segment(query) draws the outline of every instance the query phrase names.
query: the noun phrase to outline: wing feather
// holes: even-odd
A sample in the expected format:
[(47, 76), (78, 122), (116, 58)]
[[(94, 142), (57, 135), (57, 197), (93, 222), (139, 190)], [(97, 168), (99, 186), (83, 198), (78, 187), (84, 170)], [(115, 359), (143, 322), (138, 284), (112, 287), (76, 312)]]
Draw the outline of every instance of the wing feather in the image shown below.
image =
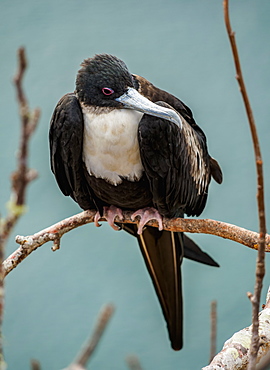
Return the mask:
[[(153, 202), (161, 214), (168, 217), (176, 217), (182, 216), (184, 212), (188, 215), (199, 215), (202, 211), (205, 205), (209, 183), (211, 179), (209, 157), (204, 139), (184, 121), (182, 129), (170, 122), (163, 119), (148, 115), (144, 115), (139, 125), (138, 131), (141, 157), (144, 168), (149, 181), (153, 197)], [(172, 108), (167, 104), (163, 102), (157, 102), (157, 104)]]
[[(191, 109), (182, 101), (171, 94), (163, 90), (156, 87), (150, 82), (144, 78), (140, 76), (134, 74), (133, 77), (135, 86), (142, 95), (146, 97), (153, 102), (161, 101), (165, 102), (175, 109), (184, 119), (196, 133), (200, 139), (206, 143), (206, 138), (204, 133), (200, 127), (196, 123), (193, 116)], [(217, 183), (222, 184), (222, 172), (220, 167), (217, 161), (209, 155), (210, 165), (210, 171), (211, 175)]]
[(82, 159), (83, 133), (84, 128), (83, 117), (80, 105), (75, 95), (71, 93), (63, 96), (58, 103), (55, 109), (51, 120), (49, 136), (50, 146), (50, 158), (52, 171), (60, 188), (64, 195), (70, 196), (79, 204), (81, 208), (86, 209), (94, 208), (94, 205), (91, 190), (84, 176), (84, 167)]

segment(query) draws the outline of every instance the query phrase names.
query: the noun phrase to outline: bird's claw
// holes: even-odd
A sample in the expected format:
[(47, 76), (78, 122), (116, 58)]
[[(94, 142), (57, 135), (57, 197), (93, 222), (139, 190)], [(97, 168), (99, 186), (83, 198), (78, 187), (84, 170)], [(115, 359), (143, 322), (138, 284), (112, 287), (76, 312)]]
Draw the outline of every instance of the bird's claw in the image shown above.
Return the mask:
[[(110, 207), (103, 207), (103, 218), (105, 218), (110, 226), (115, 230), (117, 231), (121, 229), (121, 228), (114, 224), (115, 218), (118, 216), (120, 220), (123, 220), (123, 214), (121, 209), (111, 205)], [(102, 218), (99, 212), (97, 212), (94, 219), (95, 226), (100, 227), (101, 225), (98, 221)]]
[(115, 218), (118, 216), (120, 220), (123, 220), (123, 214), (121, 209), (114, 206), (109, 206), (111, 207), (104, 207), (104, 216), (107, 220), (107, 221), (112, 228), (117, 231), (121, 229), (120, 227), (114, 224)]
[(100, 217), (100, 213), (101, 212), (97, 211), (94, 218), (94, 223), (96, 227), (98, 227), (102, 226), (98, 221), (100, 220), (101, 216)]
[(133, 222), (138, 215), (140, 218), (140, 220), (138, 226), (138, 230), (137, 232), (139, 235), (142, 234), (144, 226), (145, 226), (147, 222), (151, 220), (156, 220), (158, 223), (160, 232), (162, 230), (163, 230), (162, 216), (159, 213), (155, 208), (151, 207), (148, 207), (138, 210), (131, 215), (131, 219)]

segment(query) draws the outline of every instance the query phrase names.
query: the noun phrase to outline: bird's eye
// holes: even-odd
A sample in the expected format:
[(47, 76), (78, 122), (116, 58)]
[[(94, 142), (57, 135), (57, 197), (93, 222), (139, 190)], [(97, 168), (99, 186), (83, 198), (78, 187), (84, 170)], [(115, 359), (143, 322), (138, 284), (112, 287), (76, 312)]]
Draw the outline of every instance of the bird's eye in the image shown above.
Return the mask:
[(102, 88), (102, 90), (103, 94), (108, 96), (109, 95), (113, 94), (114, 92), (115, 91), (110, 88), (106, 87)]

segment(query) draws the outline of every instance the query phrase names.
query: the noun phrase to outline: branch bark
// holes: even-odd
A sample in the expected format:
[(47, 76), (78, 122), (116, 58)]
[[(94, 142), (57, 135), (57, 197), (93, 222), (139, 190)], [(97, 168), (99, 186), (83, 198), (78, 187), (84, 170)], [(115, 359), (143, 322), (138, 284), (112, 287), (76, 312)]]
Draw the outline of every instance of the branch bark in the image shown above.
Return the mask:
[(93, 334), (83, 346), (80, 352), (74, 362), (68, 366), (65, 370), (86, 370), (87, 363), (91, 357), (97, 346), (114, 312), (114, 306), (108, 303), (100, 312), (99, 316), (97, 320)]
[(211, 321), (210, 342), (210, 362), (212, 361), (216, 353), (216, 346), (217, 328), (217, 301), (212, 301), (211, 304), (211, 308), (210, 317)]
[[(11, 254), (3, 263), (3, 271), (5, 276), (16, 267), (29, 255), (36, 249), (49, 241), (53, 242), (52, 250), (54, 251), (60, 248), (60, 240), (64, 234), (76, 228), (86, 224), (94, 222), (96, 211), (92, 210), (88, 210), (72, 216), (57, 223), (30, 236), (16, 236), (16, 242), (21, 246)], [(163, 219), (163, 229), (171, 231), (179, 231), (193, 233), (199, 233), (210, 234), (232, 240), (253, 249), (258, 249), (259, 234), (234, 225), (219, 221), (208, 219), (180, 219)], [(131, 220), (132, 212), (125, 211), (123, 220), (116, 218), (116, 223), (137, 223)], [(270, 253), (270, 235), (267, 235), (266, 243), (267, 241), (266, 251)], [(149, 221), (148, 226), (158, 227), (157, 221)], [(100, 221), (106, 221), (104, 218)]]
[(126, 362), (130, 370), (143, 370), (139, 360), (137, 356), (133, 355), (129, 355), (126, 359)]
[[(11, 176), (11, 195), (10, 200), (8, 203), (8, 215), (0, 220), (0, 262), (1, 266), (0, 275), (0, 328), (2, 328), (4, 300), (4, 285), (3, 281), (5, 273), (3, 267), (4, 252), (6, 243), (11, 232), (20, 217), (25, 211), (25, 196), (28, 183), (37, 177), (37, 172), (28, 168), (28, 154), (29, 140), (37, 125), (40, 114), (40, 109), (35, 109), (32, 113), (29, 109), (27, 101), (22, 84), (25, 71), (27, 67), (26, 57), (24, 48), (20, 48), (18, 51), (18, 69), (14, 81), (20, 113), (21, 128), (17, 167), (16, 171), (13, 172)], [(0, 332), (0, 369), (5, 368), (5, 365), (3, 355), (2, 335)]]
[(28, 168), (29, 141), (36, 128), (40, 115), (40, 111), (37, 107), (32, 113), (29, 108), (26, 96), (22, 85), (25, 72), (27, 65), (26, 57), (24, 48), (18, 48), (18, 70), (14, 78), (14, 82), (16, 90), (17, 99), (19, 107), (21, 126), (20, 140), (17, 161), (17, 169), (11, 174), (11, 195), (8, 204), (8, 213), (7, 217), (1, 220), (0, 239), (1, 244), (4, 246), (12, 230), (19, 218), (25, 211), (25, 201), (27, 185), (38, 176), (35, 170)]
[(41, 370), (41, 367), (39, 361), (38, 361), (34, 359), (32, 359), (31, 362), (31, 370)]
[(266, 232), (266, 223), (265, 214), (264, 195), (263, 164), (255, 121), (249, 100), (242, 73), (240, 61), (234, 33), (231, 27), (229, 15), (229, 0), (224, 0), (223, 4), (224, 8), (224, 15), (225, 23), (232, 51), (236, 72), (236, 76), (242, 96), (249, 124), (254, 150), (257, 175), (257, 199), (259, 223), (260, 234), (258, 244), (259, 244), (256, 268), (256, 276), (254, 294), (249, 296), (252, 304), (252, 315), (253, 319), (251, 348), (250, 355), (250, 361), (248, 369), (251, 370), (255, 369), (257, 353), (259, 349), (259, 342), (260, 340), (258, 335), (259, 325), (258, 314), (259, 312), (260, 298), (265, 272), (265, 254)]
[[(219, 369), (242, 370), (247, 369), (247, 367), (250, 362), (249, 358), (251, 349), (251, 344), (253, 332), (253, 324), (237, 332), (229, 339), (225, 343), (221, 351), (214, 358), (210, 364), (201, 370), (221, 370)], [(270, 289), (269, 287), (264, 309), (260, 312), (258, 317), (259, 319), (259, 347), (257, 355), (257, 362), (268, 353), (270, 353), (270, 328), (269, 324), (270, 320)]]

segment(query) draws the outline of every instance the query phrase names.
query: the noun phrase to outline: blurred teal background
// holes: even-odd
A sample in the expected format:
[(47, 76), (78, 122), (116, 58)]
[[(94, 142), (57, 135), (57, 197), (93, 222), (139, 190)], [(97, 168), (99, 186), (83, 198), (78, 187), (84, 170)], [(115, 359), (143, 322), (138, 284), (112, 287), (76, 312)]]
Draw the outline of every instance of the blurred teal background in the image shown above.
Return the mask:
[[(1, 92), (0, 106), (1, 148), (0, 207), (3, 215), (9, 195), (9, 175), (14, 168), (19, 132), (18, 110), (12, 79), (16, 69), (16, 49), (21, 46), (26, 47), (29, 64), (24, 84), (31, 107), (40, 107), (43, 114), (31, 144), (30, 166), (38, 170), (39, 178), (29, 186), (27, 200), (29, 210), (16, 227), (8, 245), (7, 255), (17, 248), (14, 238), (16, 234), (29, 235), (81, 210), (72, 200), (63, 196), (57, 186), (49, 168), (48, 132), (50, 117), (59, 98), (74, 89), (75, 76), (83, 59), (102, 52), (114, 54), (124, 60), (132, 72), (144, 76), (159, 87), (169, 91), (182, 99), (193, 111), (196, 120), (206, 133), (210, 152), (221, 164), (224, 174), (224, 183), (220, 186), (213, 182), (210, 188), (209, 200), (202, 217), (220, 220), (258, 231), (256, 196), (256, 179), (253, 150), (246, 116), (236, 80), (232, 57), (223, 19), (222, 1), (210, 0), (124, 0), (49, 0), (45, 1), (25, 0), (0, 0), (1, 66), (0, 70)], [(184, 348), (179, 353), (171, 350), (165, 325), (158, 302), (135, 241), (123, 232), (115, 232), (105, 224), (97, 230), (91, 223), (63, 236), (61, 250), (53, 254), (48, 243), (30, 256), (6, 278), (6, 296), (4, 326), (5, 354), (9, 369), (20, 370), (29, 369), (30, 358), (36, 358), (42, 363), (42, 369), (59, 370), (70, 363), (89, 334), (102, 305), (111, 301), (116, 307), (116, 311), (89, 365), (93, 369), (126, 369), (125, 359), (128, 354), (136, 354), (145, 370), (199, 369), (208, 363), (209, 353), (210, 302), (215, 298), (218, 302), (218, 350), (235, 331), (251, 324), (251, 308), (245, 292), (253, 291), (256, 252), (230, 241), (207, 235), (192, 235), (195, 240), (221, 264), (219, 270), (185, 260), (183, 267), (185, 303)], [(270, 50), (270, 1), (233, 0), (230, 7), (232, 24), (236, 34), (245, 79), (258, 129), (264, 161), (266, 207), (269, 214), (270, 160), (269, 156)], [(269, 272), (267, 271), (262, 297), (264, 301), (269, 282)]]

